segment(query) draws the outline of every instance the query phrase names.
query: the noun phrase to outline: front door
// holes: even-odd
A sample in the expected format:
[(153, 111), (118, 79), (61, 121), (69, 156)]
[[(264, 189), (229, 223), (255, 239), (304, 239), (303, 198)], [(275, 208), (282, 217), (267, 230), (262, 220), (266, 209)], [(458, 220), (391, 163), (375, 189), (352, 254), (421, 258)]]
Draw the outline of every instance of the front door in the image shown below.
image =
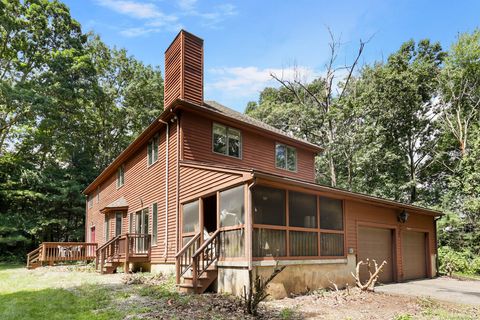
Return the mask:
[(136, 212), (135, 220), (135, 224), (136, 228), (135, 227), (136, 236), (135, 240), (136, 244), (135, 246), (137, 250), (138, 253), (144, 253), (148, 250), (147, 245), (147, 243), (144, 236), (148, 234), (148, 208), (143, 209)]
[(95, 227), (96, 226), (92, 226), (90, 229), (90, 241), (91, 243), (95, 243), (96, 242)]

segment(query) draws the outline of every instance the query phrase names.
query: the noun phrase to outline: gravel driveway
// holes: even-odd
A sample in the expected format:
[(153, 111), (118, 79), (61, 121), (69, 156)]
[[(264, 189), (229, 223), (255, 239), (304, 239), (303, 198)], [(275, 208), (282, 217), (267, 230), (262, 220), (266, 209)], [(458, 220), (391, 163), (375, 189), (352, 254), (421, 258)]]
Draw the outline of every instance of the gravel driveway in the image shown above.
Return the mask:
[(460, 303), (472, 305), (480, 305), (480, 281), (471, 280), (467, 281), (459, 280), (446, 277), (439, 277), (441, 278), (417, 280), (401, 283), (397, 283), (380, 286), (375, 289), (376, 291), (385, 293), (428, 297), (449, 302)]

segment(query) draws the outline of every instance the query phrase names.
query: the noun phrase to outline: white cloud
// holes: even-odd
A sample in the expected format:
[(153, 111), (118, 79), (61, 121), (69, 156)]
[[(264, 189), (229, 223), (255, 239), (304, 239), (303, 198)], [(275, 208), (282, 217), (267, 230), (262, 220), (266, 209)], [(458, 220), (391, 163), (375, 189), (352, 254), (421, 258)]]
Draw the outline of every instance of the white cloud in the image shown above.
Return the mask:
[(185, 16), (192, 16), (200, 18), (202, 21), (202, 25), (212, 27), (225, 20), (227, 17), (232, 16), (237, 14), (236, 7), (232, 4), (227, 3), (215, 6), (211, 8), (211, 10), (205, 12), (198, 9), (197, 6), (197, 0), (178, 0), (177, 3), (178, 6), (181, 10), (181, 14)]
[(154, 4), (150, 3), (144, 3), (133, 1), (129, 1), (119, 0), (121, 1), (113, 0), (99, 0), (96, 2), (103, 6), (113, 10), (119, 13), (127, 15), (131, 17), (140, 19), (161, 18), (166, 17)]
[(160, 32), (164, 30), (169, 31), (177, 31), (182, 27), (178, 22), (178, 17), (175, 15), (163, 13), (154, 3), (144, 3), (136, 1), (132, 1), (122, 0), (118, 1), (114, 0), (97, 0), (97, 3), (116, 12), (130, 17), (136, 19), (145, 20), (144, 26), (128, 28), (120, 31), (120, 34), (127, 37), (134, 37), (146, 35), (152, 33)]
[(216, 90), (242, 97), (251, 96), (257, 94), (268, 86), (278, 86), (278, 82), (273, 79), (271, 75), (273, 74), (279, 78), (286, 80), (298, 80), (307, 82), (315, 79), (315, 72), (311, 67), (300, 66), (285, 68), (260, 68), (251, 66), (249, 67), (235, 67), (210, 69), (209, 72), (213, 81), (206, 84), (206, 90)]
[(178, 5), (180, 8), (180, 9), (188, 11), (193, 10), (194, 10), (195, 6), (197, 2), (197, 0), (178, 0)]

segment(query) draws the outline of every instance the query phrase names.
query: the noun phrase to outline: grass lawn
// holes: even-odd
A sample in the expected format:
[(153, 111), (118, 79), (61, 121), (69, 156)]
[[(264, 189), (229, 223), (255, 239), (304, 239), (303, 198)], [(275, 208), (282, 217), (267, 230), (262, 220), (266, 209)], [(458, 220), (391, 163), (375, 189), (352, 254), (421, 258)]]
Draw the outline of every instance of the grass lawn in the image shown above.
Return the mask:
[[(121, 274), (101, 275), (88, 268), (73, 266), (47, 267), (28, 270), (21, 266), (0, 264), (0, 320), (27, 319), (130, 319), (252, 319), (244, 315), (240, 300), (229, 296), (218, 294), (188, 295), (179, 294), (176, 290), (173, 276), (143, 274), (125, 275)], [(379, 293), (363, 293), (352, 290), (329, 291), (321, 290), (300, 296), (267, 302), (262, 305), (261, 313), (263, 319), (393, 319), (397, 320), (420, 319), (480, 319), (480, 308), (438, 302), (426, 299), (402, 296), (395, 296)]]
[[(173, 277), (163, 277), (155, 283), (123, 284), (124, 275), (120, 274), (108, 275), (103, 275), (93, 272), (80, 271), (78, 267), (50, 267), (27, 270), (22, 266), (0, 265), (0, 319), (4, 320), (23, 319), (165, 319), (220, 319), (235, 318), (240, 319), (244, 317), (238, 302), (230, 297), (218, 295), (195, 296), (183, 295), (176, 292)], [(151, 279), (150, 275), (136, 275), (137, 279)]]

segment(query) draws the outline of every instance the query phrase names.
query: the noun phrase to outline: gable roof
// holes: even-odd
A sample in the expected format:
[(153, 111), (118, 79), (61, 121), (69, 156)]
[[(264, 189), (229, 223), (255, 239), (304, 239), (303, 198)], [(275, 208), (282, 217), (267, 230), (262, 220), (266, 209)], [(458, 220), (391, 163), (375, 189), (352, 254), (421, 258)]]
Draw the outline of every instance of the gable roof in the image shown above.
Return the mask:
[(97, 186), (115, 172), (118, 166), (128, 159), (128, 157), (149, 140), (157, 130), (164, 125), (159, 120), (164, 121), (174, 115), (174, 111), (178, 108), (182, 108), (184, 110), (195, 109), (199, 111), (205, 111), (217, 116), (225, 118), (235, 122), (243, 124), (262, 131), (267, 134), (272, 134), (297, 143), (306, 148), (319, 152), (324, 151), (321, 147), (305, 140), (294, 137), (283, 131), (267, 124), (261, 121), (222, 105), (214, 101), (207, 101), (202, 105), (193, 104), (184, 100), (178, 99), (170, 105), (171, 107), (163, 111), (161, 115), (156, 118), (129, 146), (120, 153), (110, 165), (106, 167), (94, 181), (84, 189), (83, 193), (87, 194), (92, 191)]

